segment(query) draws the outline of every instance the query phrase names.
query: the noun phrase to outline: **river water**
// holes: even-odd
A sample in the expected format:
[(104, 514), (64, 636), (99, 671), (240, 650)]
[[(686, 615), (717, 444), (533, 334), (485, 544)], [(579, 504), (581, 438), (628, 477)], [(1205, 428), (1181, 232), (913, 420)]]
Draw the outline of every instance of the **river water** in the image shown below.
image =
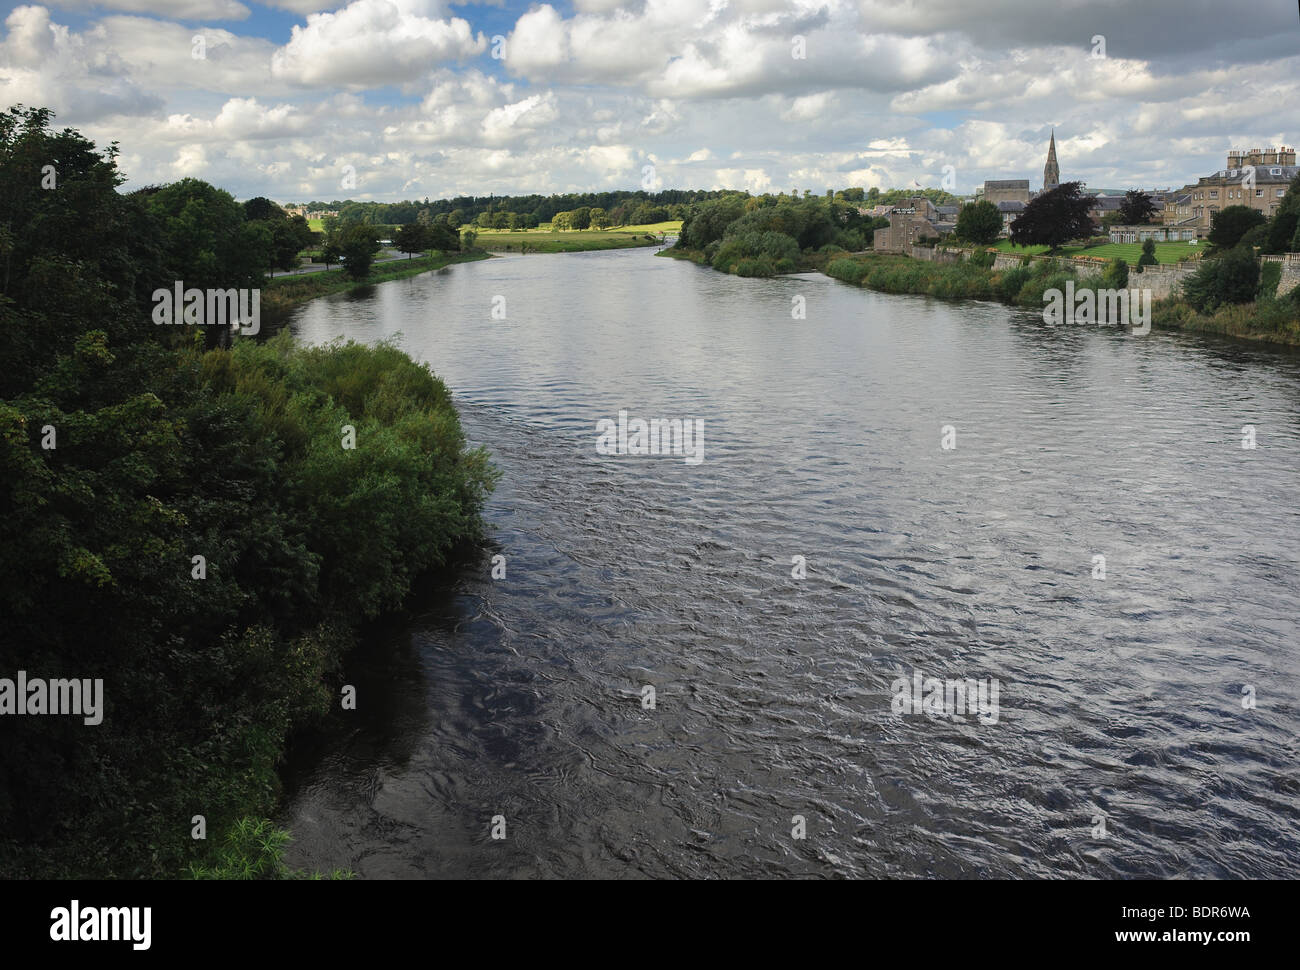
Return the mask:
[[(318, 869), (347, 866), (363, 877), (1300, 877), (1300, 356), (1243, 343), (1113, 328), (1051, 328), (1027, 310), (867, 292), (814, 275), (750, 281), (636, 250), (496, 258), (309, 303), (290, 322), (303, 341), (393, 337), (451, 386), (470, 440), (488, 447), (504, 478), (485, 511), (492, 543), (425, 616), (376, 636), (349, 664), (359, 706), (292, 764), (284, 821), (296, 838), (288, 862)], [(596, 421), (629, 417), (703, 420), (703, 457), (597, 454)], [(997, 684), (996, 704), (976, 712), (900, 710), (895, 688), (915, 677)]]

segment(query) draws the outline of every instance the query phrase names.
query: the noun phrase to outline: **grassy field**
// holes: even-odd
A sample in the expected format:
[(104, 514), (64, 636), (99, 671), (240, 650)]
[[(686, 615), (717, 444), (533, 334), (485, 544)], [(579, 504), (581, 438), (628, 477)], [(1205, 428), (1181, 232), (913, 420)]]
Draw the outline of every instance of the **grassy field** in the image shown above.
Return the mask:
[(478, 231), (476, 246), (492, 251), (520, 251), (525, 243), (529, 252), (574, 252), (648, 246), (656, 242), (661, 233), (674, 234), (680, 230), (681, 221), (670, 221), (647, 225), (628, 226), (606, 230), (552, 230), (547, 223), (535, 230), (516, 231), (483, 229)]
[[(1078, 246), (1064, 247), (1057, 254), (1064, 256), (1086, 256), (1107, 259), (1122, 258), (1131, 265), (1136, 265), (1142, 247), (1142, 243), (1120, 244), (1106, 244), (1087, 248)], [(1192, 247), (1185, 242), (1157, 242), (1155, 246), (1156, 258), (1160, 264), (1173, 263), (1194, 257), (1205, 248), (1204, 242)], [(1016, 247), (1009, 240), (1001, 239), (993, 248), (1006, 253), (1038, 255), (1048, 252), (1047, 246)]]

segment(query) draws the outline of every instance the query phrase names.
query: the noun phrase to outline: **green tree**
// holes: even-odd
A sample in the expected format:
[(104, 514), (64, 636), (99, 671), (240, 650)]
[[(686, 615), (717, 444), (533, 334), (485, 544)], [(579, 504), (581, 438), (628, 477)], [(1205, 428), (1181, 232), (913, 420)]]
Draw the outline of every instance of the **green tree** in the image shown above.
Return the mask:
[(1212, 214), (1209, 241), (1220, 249), (1227, 250), (1235, 247), (1245, 234), (1256, 227), (1264, 225), (1266, 221), (1265, 216), (1256, 209), (1242, 205), (1233, 205)]
[(1133, 225), (1140, 225), (1147, 224), (1156, 211), (1156, 206), (1150, 195), (1140, 190), (1130, 189), (1126, 193), (1119, 209), (1119, 214), (1122, 224)]
[(1292, 180), (1276, 212), (1269, 221), (1269, 231), (1265, 251), (1269, 253), (1281, 253), (1289, 251), (1298, 251), (1294, 242), (1300, 229), (1300, 174), (1297, 174)]
[(1019, 217), (1011, 224), (1010, 237), (1013, 243), (1020, 246), (1047, 245), (1053, 253), (1068, 241), (1091, 236), (1093, 226), (1089, 213), (1093, 201), (1083, 194), (1079, 182), (1067, 182), (1052, 190), (1039, 194), (1027, 204)]
[(374, 227), (363, 224), (357, 224), (348, 227), (340, 233), (339, 246), (340, 255), (348, 275), (357, 280), (365, 279), (369, 275), (375, 255), (380, 248)]
[(1189, 303), (1200, 312), (1211, 313), (1221, 305), (1253, 302), (1258, 289), (1260, 276), (1259, 261), (1248, 247), (1238, 246), (1215, 257), (1204, 260), (1202, 265), (1184, 284), (1184, 294)]
[(416, 253), (422, 252), (429, 248), (432, 248), (431, 227), (418, 222), (407, 224), (399, 227), (394, 239), (394, 243), (399, 252), (407, 253), (409, 260)]
[(248, 200), (243, 205), (246, 219), (250, 221), (277, 220), (287, 218), (287, 213), (276, 204), (267, 198), (258, 196)]
[(955, 232), (958, 239), (976, 244), (986, 245), (994, 242), (1002, 231), (1003, 223), (1001, 214), (995, 205), (986, 201), (979, 201), (962, 207), (958, 216)]
[(1142, 273), (1145, 266), (1159, 264), (1155, 252), (1155, 243), (1152, 238), (1148, 238), (1142, 243), (1141, 253), (1137, 261), (1136, 269), (1138, 273)]

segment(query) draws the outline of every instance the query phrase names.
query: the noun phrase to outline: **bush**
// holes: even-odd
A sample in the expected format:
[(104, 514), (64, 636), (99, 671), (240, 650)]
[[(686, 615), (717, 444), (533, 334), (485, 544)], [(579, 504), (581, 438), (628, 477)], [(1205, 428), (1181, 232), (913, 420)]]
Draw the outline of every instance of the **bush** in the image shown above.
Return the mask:
[(1184, 283), (1184, 293), (1188, 302), (1199, 312), (1212, 313), (1222, 305), (1254, 301), (1259, 286), (1260, 274), (1259, 262), (1250, 248), (1242, 246), (1231, 249), (1219, 256), (1203, 261), (1203, 265)]
[(1030, 278), (1030, 273), (1028, 269), (1023, 267), (1017, 267), (1002, 272), (995, 285), (999, 298), (1006, 302), (1016, 302), (1017, 296)]
[(991, 269), (995, 263), (996, 253), (990, 250), (984, 249), (978, 249), (973, 251), (967, 261), (969, 265), (984, 269)]
[(824, 271), (827, 275), (839, 280), (859, 285), (866, 274), (867, 268), (862, 262), (851, 258), (842, 258), (831, 261)]
[(1111, 260), (1106, 269), (1100, 277), (1104, 288), (1115, 289), (1127, 288), (1129, 275), (1129, 268), (1126, 261), (1118, 257)]

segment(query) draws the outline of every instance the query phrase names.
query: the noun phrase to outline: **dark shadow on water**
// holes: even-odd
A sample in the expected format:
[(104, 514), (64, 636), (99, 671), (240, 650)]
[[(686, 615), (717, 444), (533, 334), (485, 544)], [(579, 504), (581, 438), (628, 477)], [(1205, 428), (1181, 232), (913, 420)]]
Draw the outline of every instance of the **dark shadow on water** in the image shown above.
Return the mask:
[(284, 787), (282, 803), (287, 803), (321, 766), (322, 759), (332, 752), (343, 752), (348, 759), (406, 766), (429, 720), (429, 687), (414, 633), (444, 630), (449, 637), (468, 616), (466, 599), (460, 592), (461, 581), (471, 571), (488, 570), (494, 547), (486, 543), (459, 549), (444, 568), (418, 576), (404, 609), (366, 624), (357, 633), (355, 647), (344, 657), (341, 684), (355, 687), (356, 709), (343, 711), (340, 685), (334, 685), (332, 706), (322, 722), (291, 735), (280, 774)]

